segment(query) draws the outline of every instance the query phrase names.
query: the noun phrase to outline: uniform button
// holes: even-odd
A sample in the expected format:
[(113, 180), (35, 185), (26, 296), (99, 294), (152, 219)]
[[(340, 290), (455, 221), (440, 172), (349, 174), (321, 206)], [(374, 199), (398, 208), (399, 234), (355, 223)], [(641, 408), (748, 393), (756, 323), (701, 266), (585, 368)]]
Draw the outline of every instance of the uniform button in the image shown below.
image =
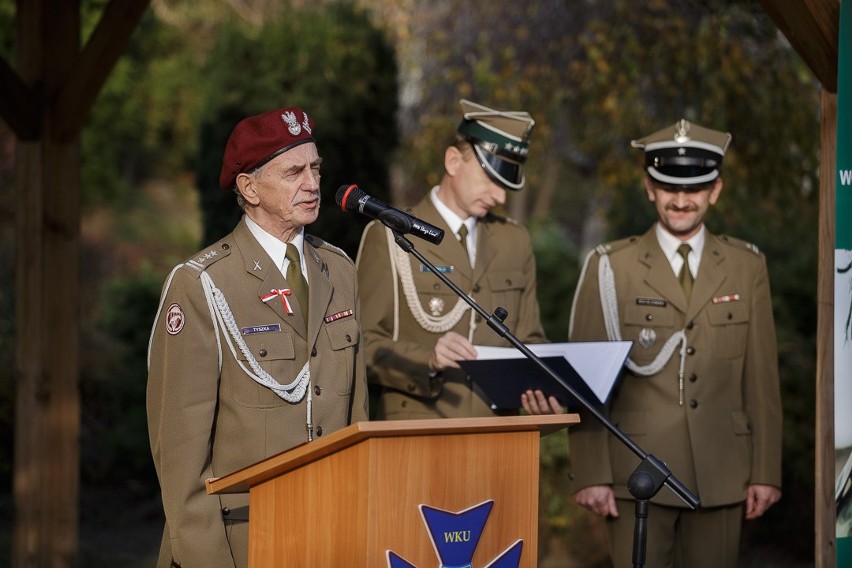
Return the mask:
[(351, 336), (348, 334), (346, 334), (345, 337), (346, 341), (350, 343), (352, 342)]
[(223, 507), (222, 510), (222, 514), (227, 516), (228, 515), (230, 514), (230, 510), (229, 507)]
[(259, 352), (259, 356), (262, 357), (266, 357), (267, 353), (267, 350), (265, 349), (260, 349)]
[(318, 426), (320, 427), (317, 427), (316, 432), (317, 436), (319, 437), (323, 435), (323, 430), (322, 426)]
[(693, 346), (691, 346), (686, 349), (686, 353), (689, 355), (694, 355), (696, 350), (695, 349)]
[(476, 284), (473, 288), (472, 292), (476, 293), (480, 292), (481, 288), (479, 284)]
[(315, 345), (312, 349), (311, 354), (312, 357), (316, 357), (317, 355), (317, 349)]
[(482, 322), (482, 318), (480, 315), (476, 315), (475, 318), (475, 323), (479, 324), (480, 323)]
[(649, 314), (651, 313), (647, 314), (646, 315), (645, 317), (646, 321), (652, 321), (654, 318), (653, 314)]
[(230, 246), (228, 243), (224, 243), (222, 246), (222, 249), (225, 250), (229, 250)]
[(511, 279), (507, 279), (506, 278), (505, 283), (507, 286), (511, 286), (512, 285), (512, 281)]
[(315, 386), (314, 389), (314, 393), (316, 396), (320, 396), (322, 391), (321, 387), (319, 386)]
[(686, 329), (689, 330), (693, 329), (694, 325), (694, 323), (693, 321), (689, 321), (686, 326)]
[(727, 315), (727, 319), (729, 320), (733, 319), (733, 314), (729, 312)]
[(695, 373), (690, 374), (690, 375), (688, 380), (693, 383), (696, 382), (698, 377), (697, 376)]
[(690, 408), (692, 408), (694, 409), (698, 407), (698, 401), (694, 399), (691, 399), (689, 403)]
[(433, 284), (433, 290), (439, 290), (440, 288), (440, 284), (438, 283)]
[(406, 406), (407, 408), (407, 400), (403, 400), (401, 403), (401, 407), (405, 408)]
[(412, 383), (409, 383), (406, 388), (409, 392), (413, 392), (416, 390), (416, 386)]

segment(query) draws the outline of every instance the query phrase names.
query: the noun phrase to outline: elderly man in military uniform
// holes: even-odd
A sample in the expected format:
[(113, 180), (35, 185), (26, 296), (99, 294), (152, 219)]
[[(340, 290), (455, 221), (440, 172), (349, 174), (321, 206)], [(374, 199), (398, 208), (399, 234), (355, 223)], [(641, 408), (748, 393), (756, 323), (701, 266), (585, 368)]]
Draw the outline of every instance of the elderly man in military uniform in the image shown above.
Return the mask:
[(223, 475), (367, 418), (367, 388), (360, 333), (357, 281), (353, 262), (340, 250), (304, 231), (304, 227), (317, 219), (320, 206), (320, 158), (314, 140), (314, 122), (303, 109), (289, 107), (245, 118), (235, 126), (225, 148), (220, 180), (221, 187), (234, 191), (245, 214), (232, 233), (173, 269), (165, 283), (150, 339), (147, 402), (150, 443), (161, 488), (166, 524), (157, 567), (236, 568), (248, 565), (248, 494), (207, 495), (204, 480)]
[[(754, 245), (733, 238), (711, 234), (703, 224), (705, 214), (722, 192), (721, 165), (732, 136), (682, 120), (631, 144), (644, 150), (646, 192), (657, 213), (657, 222), (646, 234), (598, 246), (587, 258), (574, 300), (569, 340), (633, 340), (624, 376), (604, 410), (615, 425), (644, 449), (667, 464), (673, 475), (699, 496), (701, 506), (691, 511), (672, 491), (662, 490), (651, 500), (647, 532), (647, 561), (655, 567), (735, 567), (742, 519), (757, 519), (780, 498), (782, 422), (775, 333), (766, 260)], [(585, 413), (579, 426), (571, 430), (571, 488), (577, 503), (608, 519), (612, 559), (615, 568), (632, 566), (634, 506), (627, 484), (640, 459)]]
[[(447, 237), (439, 244), (417, 242), (418, 251), (486, 310), (503, 307), (509, 312), (505, 324), (525, 344), (547, 341), (540, 322), (536, 291), (535, 262), (528, 231), (516, 222), (491, 211), (505, 202), (507, 191), (519, 191), (525, 184), (523, 167), (528, 155), (529, 139), (534, 122), (527, 112), (500, 111), (461, 99), (462, 117), (454, 142), (444, 150), (442, 180), (410, 211), (413, 215), (444, 230)], [(471, 389), (457, 361), (476, 359), (475, 345), (511, 346), (484, 323), (471, 307), (412, 256), (396, 246), (391, 231), (376, 221), (366, 226), (356, 260), (363, 307), (363, 324), (369, 382), (381, 388), (377, 413), (378, 419), (398, 419), (493, 416), (490, 406)], [(559, 411), (558, 403), (539, 392), (525, 393), (517, 405), (543, 412)]]

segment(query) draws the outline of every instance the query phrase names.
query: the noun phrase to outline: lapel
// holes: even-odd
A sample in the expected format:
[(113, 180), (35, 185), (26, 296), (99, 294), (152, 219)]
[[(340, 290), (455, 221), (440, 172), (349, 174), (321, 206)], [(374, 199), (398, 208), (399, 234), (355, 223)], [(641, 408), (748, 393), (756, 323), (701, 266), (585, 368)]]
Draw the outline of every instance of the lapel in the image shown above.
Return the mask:
[[(469, 261), (457, 237), (451, 230), (434, 206), (428, 193), (412, 210), (412, 214), (437, 227), (443, 229), (445, 233), (441, 245), (435, 245), (424, 240), (415, 238), (415, 246), (428, 260), (437, 266), (452, 266), (454, 270), (450, 273), (445, 273), (451, 280), (462, 288), (467, 288), (461, 283), (470, 282), (473, 272), (470, 266)], [(412, 272), (420, 272), (419, 262), (415, 257), (411, 256)]]
[(644, 282), (662, 297), (668, 299), (674, 307), (683, 313), (687, 313), (687, 304), (685, 294), (672, 270), (669, 262), (658, 243), (653, 225), (641, 238), (637, 250), (637, 261), (646, 268)]
[(234, 232), (234, 239), (243, 257), (246, 272), (257, 279), (256, 293), (258, 300), (275, 313), (282, 322), (290, 327), (301, 337), (305, 337), (305, 322), (297, 303), (289, 297), (294, 314), (288, 314), (285, 309), (283, 300), (277, 296), (265, 302), (261, 299), (273, 291), (290, 288), (280, 270), (252, 234), (243, 220), (241, 220)]
[(310, 307), (307, 324), (307, 336), (309, 346), (315, 344), (319, 331), (323, 324), (333, 293), (333, 285), (331, 280), (327, 263), (321, 257), (309, 236), (305, 234), (304, 253), (308, 277), (309, 303)]
[(707, 231), (705, 237), (705, 241), (698, 273), (694, 284), (690, 306), (687, 314), (688, 318), (693, 317), (696, 312), (710, 300), (713, 294), (717, 292), (726, 278), (724, 271), (719, 269), (724, 257), (718, 238)]

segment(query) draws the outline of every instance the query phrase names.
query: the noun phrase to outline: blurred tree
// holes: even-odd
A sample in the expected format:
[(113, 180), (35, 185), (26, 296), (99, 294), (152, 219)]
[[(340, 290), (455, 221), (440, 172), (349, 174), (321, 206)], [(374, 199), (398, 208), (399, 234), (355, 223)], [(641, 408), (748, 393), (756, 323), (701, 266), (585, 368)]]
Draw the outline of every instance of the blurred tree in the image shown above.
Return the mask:
[(284, 106), (301, 105), (315, 121), (318, 150), (324, 159), (322, 170), (322, 211), (318, 220), (307, 230), (342, 248), (354, 258), (363, 228), (368, 220), (359, 216), (344, 217), (334, 200), (337, 188), (344, 183), (356, 183), (369, 193), (386, 201), (389, 196), (387, 166), (398, 143), (396, 120), (397, 99), (396, 66), (393, 52), (381, 31), (371, 24), (367, 13), (345, 1), (271, 20), (255, 30), (235, 23), (224, 28), (205, 71), (207, 96), (202, 119), (197, 179), (204, 216), (204, 243), (213, 242), (232, 230), (240, 214), (233, 194), (218, 187), (222, 153), (233, 126), (245, 116)]

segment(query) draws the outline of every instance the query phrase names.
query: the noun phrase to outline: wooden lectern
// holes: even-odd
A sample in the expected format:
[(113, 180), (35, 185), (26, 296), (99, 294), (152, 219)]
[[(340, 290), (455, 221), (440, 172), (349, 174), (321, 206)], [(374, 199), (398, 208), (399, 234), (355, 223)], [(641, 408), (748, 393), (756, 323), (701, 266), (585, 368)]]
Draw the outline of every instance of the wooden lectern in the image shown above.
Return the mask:
[(422, 505), (457, 513), (493, 499), (493, 505), (476, 546), (473, 565), (482, 568), (519, 539), (523, 540), (520, 566), (535, 567), (537, 560), (539, 437), (579, 422), (577, 414), (560, 415), (360, 422), (220, 478), (207, 480), (208, 494), (250, 492), (249, 561), (250, 568), (307, 567), (386, 567), (388, 549), (417, 568), (438, 566), (439, 560), (418, 506)]

